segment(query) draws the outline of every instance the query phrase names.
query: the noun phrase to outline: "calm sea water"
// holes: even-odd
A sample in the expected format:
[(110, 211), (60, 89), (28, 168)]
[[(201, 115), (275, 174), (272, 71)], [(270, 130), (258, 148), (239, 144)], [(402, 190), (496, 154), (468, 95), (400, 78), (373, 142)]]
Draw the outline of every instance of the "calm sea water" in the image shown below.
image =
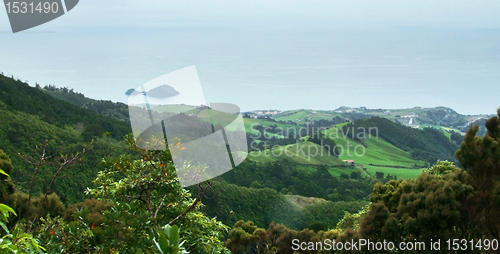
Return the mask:
[(236, 103), (245, 111), (257, 109), (335, 109), (341, 106), (380, 108), (402, 108), (418, 106), (448, 106), (463, 114), (494, 113), (500, 102), (500, 29), (471, 29), (391, 26), (370, 28), (322, 25), (298, 28), (294, 27), (271, 28), (261, 27), (194, 26), (151, 28), (99, 27), (77, 27), (48, 32), (27, 32), (14, 35), (6, 32), (0, 34), (0, 71), (27, 81), (32, 84), (68, 86), (92, 98), (125, 101), (125, 91), (171, 71), (192, 65), (196, 66), (207, 101)]

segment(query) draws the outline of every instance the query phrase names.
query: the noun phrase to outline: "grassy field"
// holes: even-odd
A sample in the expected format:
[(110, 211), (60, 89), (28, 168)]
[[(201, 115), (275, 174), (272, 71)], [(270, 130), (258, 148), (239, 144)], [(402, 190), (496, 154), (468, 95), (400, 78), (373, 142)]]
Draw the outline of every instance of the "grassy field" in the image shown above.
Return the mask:
[(330, 114), (323, 113), (319, 113), (317, 114), (316, 114), (311, 117), (310, 116), (310, 120), (314, 121), (321, 120), (330, 120), (334, 117)]
[(152, 108), (152, 110), (158, 112), (158, 113), (169, 112), (177, 113), (184, 112), (194, 109), (195, 109), (195, 107), (186, 105), (160, 105), (162, 106), (157, 106)]
[(446, 127), (431, 125), (420, 125), (420, 129), (424, 129), (425, 127), (429, 127), (437, 129), (443, 130), (444, 135), (449, 138), (451, 137), (451, 132), (455, 132), (459, 133), (463, 135), (465, 135), (465, 133), (460, 131), (456, 129)]
[[(343, 147), (339, 151), (339, 160), (353, 160), (355, 164), (359, 164), (363, 167), (367, 168), (368, 173), (374, 175), (376, 171), (386, 174), (396, 175), (399, 178), (417, 177), (426, 162), (413, 160), (408, 152), (406, 152), (394, 146), (382, 139), (373, 136), (364, 140), (364, 145), (349, 138), (344, 138), (340, 131), (338, 137), (333, 139), (339, 147)], [(328, 130), (322, 132), (331, 137), (337, 137), (337, 135), (331, 133), (336, 131), (335, 127)], [(409, 169), (406, 167), (413, 167), (416, 165), (421, 169)], [(392, 167), (379, 167), (374, 165), (394, 166)], [(340, 125), (335, 126), (340, 129)]]
[(392, 175), (396, 175), (398, 179), (403, 179), (412, 178), (414, 179), (418, 177), (421, 173), (423, 169), (403, 169), (399, 168), (381, 167), (366, 165), (368, 166), (365, 166), (367, 170), (371, 175), (375, 175), (376, 172), (383, 172), (385, 177), (389, 174)]
[[(245, 127), (245, 131), (248, 133), (256, 134), (259, 132), (251, 128), (253, 124), (254, 125), (259, 124), (265, 127), (276, 125), (281, 128), (282, 128), (284, 133), (286, 133), (290, 128), (290, 132), (292, 132), (293, 133), (291, 129), (297, 129), (302, 127), (297, 125), (291, 124), (287, 124), (275, 122), (263, 119), (245, 118), (244, 119)], [(271, 133), (265, 132), (268, 134), (272, 135)]]
[(308, 164), (317, 165), (340, 165), (344, 163), (337, 158), (332, 155), (328, 154), (327, 150), (314, 143), (310, 142), (302, 142), (298, 144), (292, 144), (285, 146), (278, 146), (273, 149), (269, 149), (250, 153), (247, 159), (253, 160), (259, 162), (272, 162), (282, 160), (287, 160), (295, 163), (304, 165)]
[(333, 118), (336, 114), (326, 111), (304, 110), (305, 109), (302, 110), (286, 111), (272, 118), (274, 119), (278, 121), (278, 120), (285, 121), (292, 121), (301, 124), (303, 124), (307, 122), (319, 120), (323, 119), (324, 120), (329, 120)]
[(285, 121), (293, 121), (298, 123), (303, 122), (304, 122), (304, 119), (310, 115), (311, 115), (311, 113), (306, 111), (307, 110), (299, 110), (296, 112), (287, 112), (281, 116), (275, 117), (274, 119), (278, 121), (278, 120)]

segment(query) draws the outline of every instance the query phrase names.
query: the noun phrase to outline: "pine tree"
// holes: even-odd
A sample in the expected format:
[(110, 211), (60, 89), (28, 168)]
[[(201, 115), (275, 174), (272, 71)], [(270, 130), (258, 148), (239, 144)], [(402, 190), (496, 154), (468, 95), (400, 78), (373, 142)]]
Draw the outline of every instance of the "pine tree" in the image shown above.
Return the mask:
[(498, 238), (500, 235), (500, 201), (499, 203), (500, 194), (500, 107), (497, 111), (498, 116), (495, 116), (487, 120), (485, 124), (487, 131), (483, 137), (476, 135), (479, 130), (479, 125), (472, 126), (468, 131), (456, 155), (460, 162), (464, 170), (468, 172), (473, 178), (474, 186), (478, 192), (475, 200), (475, 204), (470, 211), (478, 222), (483, 233), (490, 237)]

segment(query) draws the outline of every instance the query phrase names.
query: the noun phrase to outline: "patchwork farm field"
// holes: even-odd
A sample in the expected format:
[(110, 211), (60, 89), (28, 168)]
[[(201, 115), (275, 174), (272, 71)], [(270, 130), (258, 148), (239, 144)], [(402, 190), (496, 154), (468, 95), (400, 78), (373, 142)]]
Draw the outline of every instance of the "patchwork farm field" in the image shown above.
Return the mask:
[[(339, 160), (353, 160), (355, 165), (359, 165), (367, 169), (367, 172), (373, 175), (377, 172), (382, 172), (387, 175), (388, 174), (395, 175), (399, 178), (414, 178), (419, 175), (424, 167), (425, 161), (413, 160), (408, 152), (402, 150), (392, 145), (383, 139), (372, 136), (366, 135), (367, 138), (363, 140), (363, 143), (354, 140), (350, 138), (346, 137), (339, 131), (339, 135), (333, 134), (339, 129), (333, 128), (323, 131), (323, 133), (332, 138), (339, 147)], [(341, 124), (334, 127), (340, 128)]]

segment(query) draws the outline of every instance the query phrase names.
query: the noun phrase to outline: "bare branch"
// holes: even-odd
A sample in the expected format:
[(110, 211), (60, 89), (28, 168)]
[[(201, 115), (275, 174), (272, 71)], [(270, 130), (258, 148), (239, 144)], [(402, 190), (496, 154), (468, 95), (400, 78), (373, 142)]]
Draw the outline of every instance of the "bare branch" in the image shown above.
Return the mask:
[(160, 203), (155, 212), (153, 217), (156, 218), (158, 214), (159, 211), (163, 205), (165, 198), (167, 195), (168, 194), (165, 194), (162, 199)]
[(46, 140), (42, 146), (42, 151), (38, 161), (37, 162), (33, 162), (31, 156), (29, 159), (27, 156), (23, 156), (19, 153), (17, 153), (22, 159), (30, 164), (35, 166), (35, 170), (31, 176), (28, 199), (26, 214), (26, 231), (28, 231), (30, 227), (31, 223), (29, 223), (29, 217), (31, 202), (31, 200), (33, 188), (37, 173), (39, 172), (40, 167), (44, 165), (47, 158), (46, 159), (45, 155), (47, 143)]
[[(48, 187), (47, 188), (45, 193), (44, 198), (42, 201), (41, 208), (43, 208), (46, 202), (48, 196), (51, 191), (51, 187), (56, 179), (64, 168), (70, 165), (81, 161), (82, 158), (85, 153), (92, 148), (92, 142), (86, 147), (88, 148), (83, 148), (82, 152), (81, 153), (77, 153), (76, 155), (69, 159), (64, 155), (60, 155), (63, 162), (60, 163), (50, 182)], [(34, 220), (34, 233), (32, 234), (36, 234), (36, 229), (38, 220), (39, 220), (42, 209), (40, 209)], [(54, 154), (53, 153), (52, 157), (56, 155)]]
[[(27, 155), (22, 155), (18, 152), (19, 157), (23, 160), (34, 167), (34, 171), (30, 174), (22, 173), (25, 175), (30, 177), (29, 186), (29, 190), (27, 207), (26, 214), (26, 231), (29, 231), (31, 225), (34, 225), (34, 234), (36, 234), (36, 224), (39, 219), (41, 211), (42, 211), (47, 199), (47, 196), (52, 192), (51, 188), (57, 178), (64, 168), (65, 168), (69, 165), (76, 163), (82, 160), (83, 155), (90, 149), (92, 148), (92, 142), (81, 152), (70, 158), (67, 156), (60, 154), (62, 148), (57, 149), (54, 153), (47, 155), (47, 139), (40, 147), (36, 145), (36, 149), (39, 151), (37, 160)], [(41, 207), (32, 224), (29, 220), (30, 214), (31, 201), (33, 193), (33, 189), (35, 182), (40, 180), (36, 177), (44, 165), (56, 165), (56, 171), (53, 176), (47, 188), (46, 189), (44, 198), (42, 201)], [(60, 158), (57, 157), (59, 154)], [(59, 159), (63, 162), (58, 161)]]

